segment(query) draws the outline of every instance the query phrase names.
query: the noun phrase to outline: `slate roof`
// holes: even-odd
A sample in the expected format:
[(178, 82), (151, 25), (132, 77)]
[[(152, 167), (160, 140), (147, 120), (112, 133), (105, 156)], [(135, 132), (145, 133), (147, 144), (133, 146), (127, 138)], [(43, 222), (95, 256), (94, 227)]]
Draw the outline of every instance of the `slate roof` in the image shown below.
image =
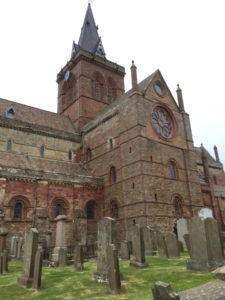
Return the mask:
[[(74, 126), (71, 120), (68, 116), (60, 115), (59, 114), (43, 110), (15, 102), (3, 99), (0, 99), (0, 124), (4, 124), (9, 126), (13, 126), (13, 125), (40, 131), (41, 132), (58, 135), (64, 137), (76, 138), (78, 135)], [(13, 119), (9, 118), (6, 118), (6, 113), (9, 108), (13, 108), (15, 113)]]
[(84, 49), (92, 53), (105, 57), (105, 53), (103, 45), (101, 39), (98, 34), (98, 28), (96, 25), (92, 11), (90, 3), (89, 2), (88, 7), (86, 13), (79, 40), (78, 45), (73, 42), (72, 55), (77, 52), (80, 48)]

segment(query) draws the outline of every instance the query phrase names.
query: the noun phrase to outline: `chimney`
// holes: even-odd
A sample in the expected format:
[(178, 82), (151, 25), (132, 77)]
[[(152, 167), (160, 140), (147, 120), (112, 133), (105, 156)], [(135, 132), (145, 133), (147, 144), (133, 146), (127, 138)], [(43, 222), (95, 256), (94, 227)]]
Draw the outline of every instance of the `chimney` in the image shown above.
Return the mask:
[(177, 84), (177, 92), (176, 90), (177, 94), (177, 97), (179, 105), (179, 108), (182, 113), (184, 110), (184, 105), (183, 100), (182, 91), (179, 86), (179, 84)]
[(132, 89), (133, 91), (137, 91), (138, 90), (137, 87), (137, 71), (136, 71), (137, 69), (135, 65), (134, 66), (134, 61), (132, 61), (131, 72), (132, 85)]
[(218, 162), (220, 162), (218, 151), (217, 146), (214, 146), (214, 151), (217, 163)]

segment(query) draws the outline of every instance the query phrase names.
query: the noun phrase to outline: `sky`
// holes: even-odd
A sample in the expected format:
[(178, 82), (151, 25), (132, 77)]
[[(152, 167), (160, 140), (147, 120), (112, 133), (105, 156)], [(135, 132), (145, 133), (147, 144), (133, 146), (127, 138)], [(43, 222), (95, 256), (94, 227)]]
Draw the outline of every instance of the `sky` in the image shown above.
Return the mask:
[[(99, 27), (99, 35), (101, 36), (107, 59), (126, 67), (125, 90), (131, 89), (130, 71), (131, 61), (134, 60), (137, 67), (138, 81), (140, 82), (156, 70), (160, 70), (176, 100), (176, 89), (178, 82), (183, 92), (184, 103), (186, 112), (190, 115), (194, 144), (199, 147), (201, 142), (214, 157), (213, 146), (217, 145), (221, 162), (225, 165), (225, 98), (224, 94), (225, 46), (224, 38), (225, 20), (224, 14), (225, 8), (225, 0), (122, 0), (92, 0), (91, 5), (96, 23)], [(0, 98), (6, 99), (47, 110), (57, 112), (57, 90), (56, 75), (70, 58), (73, 40), (78, 41), (88, 3), (86, 0), (0, 0), (0, 9), (1, 13), (0, 24), (1, 31), (0, 44)]]

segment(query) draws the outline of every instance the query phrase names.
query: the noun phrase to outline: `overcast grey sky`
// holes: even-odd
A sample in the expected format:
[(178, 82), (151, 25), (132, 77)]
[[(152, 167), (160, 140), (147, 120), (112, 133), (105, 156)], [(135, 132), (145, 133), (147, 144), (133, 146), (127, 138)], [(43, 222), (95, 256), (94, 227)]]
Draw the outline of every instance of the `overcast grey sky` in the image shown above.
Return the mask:
[[(157, 69), (161, 71), (172, 93), (176, 99), (176, 86), (178, 82), (183, 91), (185, 109), (190, 115), (195, 146), (199, 146), (202, 142), (212, 155), (214, 143), (218, 146), (220, 158), (225, 164), (225, 140), (224, 136), (225, 122), (225, 98), (224, 94), (225, 46), (224, 40), (225, 18), (225, 0), (159, 0), (155, 1), (147, 0), (92, 0), (92, 9), (106, 53), (107, 58), (124, 66), (126, 71), (125, 87), (127, 91), (130, 87), (130, 65), (133, 58), (137, 67), (138, 81), (142, 80)], [(29, 105), (56, 112), (57, 104), (57, 92), (56, 75), (70, 58), (72, 44), (72, 40), (78, 41), (88, 1), (82, 0), (0, 0), (0, 9), (1, 13), (0, 24), (1, 31), (0, 60), (0, 97)]]

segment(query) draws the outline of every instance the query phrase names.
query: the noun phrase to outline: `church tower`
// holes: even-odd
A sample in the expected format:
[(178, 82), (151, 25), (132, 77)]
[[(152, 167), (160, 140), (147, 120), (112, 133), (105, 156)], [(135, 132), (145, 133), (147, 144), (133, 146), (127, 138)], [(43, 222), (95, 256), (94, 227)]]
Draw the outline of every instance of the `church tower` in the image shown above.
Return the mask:
[(74, 42), (73, 43), (71, 59), (66, 64), (57, 75), (58, 91), (58, 113), (69, 116), (73, 122), (78, 131), (81, 132), (83, 126), (95, 118), (102, 109), (124, 93), (124, 79), (125, 71), (123, 67), (106, 59), (106, 56), (103, 45), (98, 33), (98, 28), (95, 23), (90, 3), (89, 2), (78, 44)]

